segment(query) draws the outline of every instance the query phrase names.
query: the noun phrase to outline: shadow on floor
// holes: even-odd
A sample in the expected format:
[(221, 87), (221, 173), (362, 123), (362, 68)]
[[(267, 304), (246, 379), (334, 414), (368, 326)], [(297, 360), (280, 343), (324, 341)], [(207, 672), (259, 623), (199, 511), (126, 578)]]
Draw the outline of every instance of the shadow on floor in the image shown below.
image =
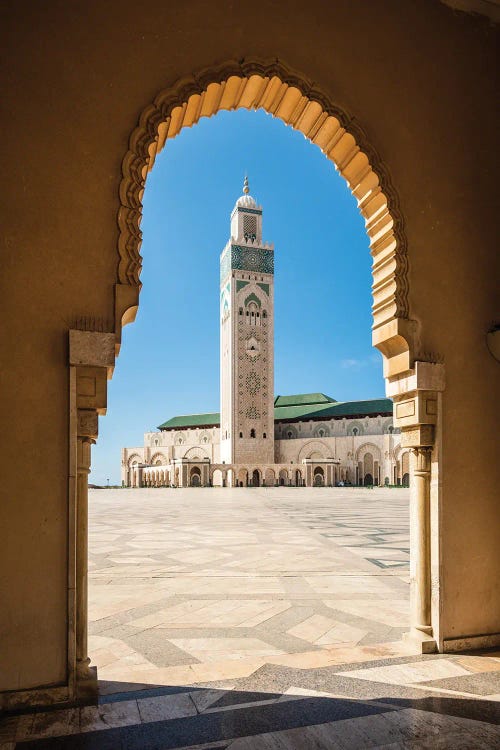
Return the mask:
[(390, 750), (397, 748), (487, 748), (500, 747), (499, 706), (495, 701), (454, 697), (399, 698), (386, 696), (370, 700), (345, 697), (327, 697), (304, 694), (260, 692), (186, 686), (136, 685), (100, 681), (102, 693), (98, 705), (32, 712), (31, 727), (26, 715), (22, 715), (24, 736), (19, 733), (4, 748), (26, 750), (164, 750), (186, 748), (221, 750), (283, 750), (287, 748), (323, 750), (353, 750), (390, 746)]

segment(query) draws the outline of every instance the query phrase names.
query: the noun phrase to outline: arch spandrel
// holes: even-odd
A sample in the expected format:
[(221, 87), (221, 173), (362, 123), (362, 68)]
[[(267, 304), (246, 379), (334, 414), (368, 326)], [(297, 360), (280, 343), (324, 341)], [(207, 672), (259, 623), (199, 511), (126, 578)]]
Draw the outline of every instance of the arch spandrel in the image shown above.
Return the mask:
[(115, 327), (118, 345), (121, 339), (121, 327), (135, 318), (140, 290), (142, 200), (147, 173), (152, 169), (156, 157), (169, 139), (174, 137), (185, 127), (191, 127), (203, 117), (210, 117), (222, 110), (263, 109), (300, 132), (323, 151), (344, 178), (357, 201), (370, 241), (370, 250), (373, 260), (373, 344), (384, 354), (384, 374), (388, 376), (409, 370), (413, 363), (414, 322), (408, 319), (407, 253), (402, 218), (396, 194), (386, 169), (358, 124), (347, 114), (334, 105), (329, 97), (304, 76), (293, 71), (277, 60), (268, 61), (254, 60), (232, 61), (202, 71), (177, 83), (159, 94), (153, 103), (145, 108), (130, 139), (129, 149), (122, 163), (123, 178), (120, 186), (119, 233), (118, 249), (119, 259), (115, 299)]

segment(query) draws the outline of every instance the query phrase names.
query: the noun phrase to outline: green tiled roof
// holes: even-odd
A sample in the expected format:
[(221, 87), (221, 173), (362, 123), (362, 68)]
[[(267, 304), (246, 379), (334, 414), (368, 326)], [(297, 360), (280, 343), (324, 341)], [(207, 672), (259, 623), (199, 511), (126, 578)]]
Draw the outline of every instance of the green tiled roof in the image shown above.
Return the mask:
[(158, 426), (158, 429), (171, 429), (191, 427), (206, 427), (219, 426), (220, 422), (220, 413), (206, 413), (204, 414), (183, 415), (174, 417)]
[(275, 420), (287, 420), (329, 418), (336, 418), (358, 416), (373, 416), (379, 414), (392, 414), (393, 410), (393, 404), (390, 399), (385, 398), (381, 399), (330, 403), (322, 404), (315, 404), (311, 405), (307, 404), (294, 406), (275, 407), (274, 414)]
[(306, 394), (301, 394), (286, 396), (276, 396), (274, 403), (275, 407), (281, 407), (298, 406), (332, 403), (336, 402), (334, 399), (322, 393), (308, 393)]
[[(323, 394), (301, 394), (290, 396), (279, 396), (275, 398), (274, 416), (275, 420), (289, 421), (293, 420), (322, 419), (362, 416), (374, 416), (380, 414), (389, 415), (393, 414), (393, 404), (391, 400), (386, 398), (369, 400), (338, 402)], [(201, 414), (176, 416), (160, 425), (158, 429), (162, 430), (179, 429), (193, 427), (216, 427), (220, 425), (220, 413), (206, 413)]]

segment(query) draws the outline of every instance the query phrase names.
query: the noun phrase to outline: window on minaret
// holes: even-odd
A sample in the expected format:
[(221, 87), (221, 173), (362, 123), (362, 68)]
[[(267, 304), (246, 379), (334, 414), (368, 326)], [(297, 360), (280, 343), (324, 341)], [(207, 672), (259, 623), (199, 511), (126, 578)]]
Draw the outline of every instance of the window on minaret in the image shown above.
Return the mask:
[(253, 438), (257, 437), (256, 436), (255, 429), (251, 429), (250, 433), (250, 437)]
[(257, 220), (255, 216), (247, 215), (243, 215), (243, 234), (246, 241), (255, 241), (256, 237), (257, 229)]

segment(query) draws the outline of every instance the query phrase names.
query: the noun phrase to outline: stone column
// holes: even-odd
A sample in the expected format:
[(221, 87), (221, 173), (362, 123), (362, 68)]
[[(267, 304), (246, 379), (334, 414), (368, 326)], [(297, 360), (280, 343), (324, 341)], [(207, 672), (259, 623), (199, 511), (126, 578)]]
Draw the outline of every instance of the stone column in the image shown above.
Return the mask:
[[(401, 448), (411, 448), (410, 478), (410, 631), (405, 638), (417, 644), (423, 653), (436, 651), (438, 647), (432, 612), (431, 539), (439, 540), (439, 530), (430, 526), (430, 497), (432, 454), (436, 439), (440, 394), (444, 389), (444, 370), (443, 365), (423, 362), (415, 362), (415, 368), (407, 373), (390, 379), (387, 385), (387, 395), (394, 398), (394, 424), (401, 429)], [(434, 567), (439, 566), (436, 541)]]
[(88, 655), (88, 531), (88, 476), (90, 472), (91, 458), (91, 446), (95, 441), (89, 437), (77, 435), (77, 479), (76, 522), (77, 533), (76, 548), (76, 671), (79, 693), (91, 686), (85, 684), (96, 680), (96, 670), (90, 668), (90, 659)]
[(69, 432), (70, 458), (69, 489), (69, 504), (68, 511), (70, 532), (68, 552), (68, 669), (73, 697), (80, 699), (94, 698), (97, 694), (97, 678), (96, 669), (90, 667), (87, 638), (88, 626), (88, 478), (91, 462), (91, 445), (96, 441), (98, 433), (98, 414), (106, 414), (107, 400), (107, 381), (113, 372), (115, 353), (115, 337), (113, 333), (71, 330), (69, 336), (70, 391), (69, 396), (70, 409)]
[(431, 457), (432, 449), (428, 447), (420, 447), (411, 449), (412, 459), (411, 467), (412, 477), (410, 495), (410, 547), (411, 551), (410, 564), (411, 606), (411, 624), (414, 636), (432, 636), (431, 611), (430, 526), (430, 489)]

